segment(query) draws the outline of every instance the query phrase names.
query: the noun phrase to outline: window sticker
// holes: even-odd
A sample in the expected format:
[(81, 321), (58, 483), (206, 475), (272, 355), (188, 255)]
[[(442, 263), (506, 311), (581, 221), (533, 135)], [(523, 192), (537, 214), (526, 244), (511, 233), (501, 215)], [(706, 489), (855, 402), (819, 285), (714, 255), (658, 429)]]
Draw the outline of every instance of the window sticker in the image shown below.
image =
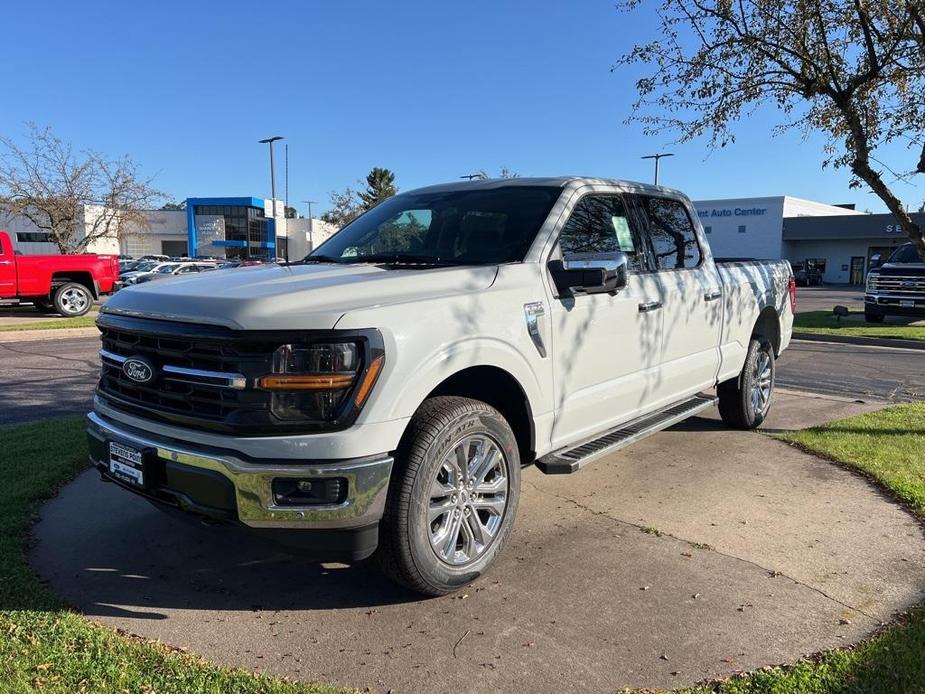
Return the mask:
[(618, 216), (611, 216), (611, 222), (617, 238), (620, 250), (626, 253), (634, 253), (635, 249), (632, 234), (629, 227), (628, 222), (626, 217)]

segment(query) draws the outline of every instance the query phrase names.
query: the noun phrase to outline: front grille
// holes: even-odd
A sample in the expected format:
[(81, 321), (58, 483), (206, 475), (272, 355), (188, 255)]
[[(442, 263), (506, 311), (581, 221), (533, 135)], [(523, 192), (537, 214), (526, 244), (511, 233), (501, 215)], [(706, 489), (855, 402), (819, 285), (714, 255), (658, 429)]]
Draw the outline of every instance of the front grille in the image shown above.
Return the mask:
[[(110, 321), (101, 321), (101, 375), (98, 391), (115, 407), (167, 419), (222, 428), (245, 428), (270, 423), (270, 393), (249, 388), (256, 378), (271, 371), (271, 356), (280, 343), (272, 341), (243, 341), (220, 329), (208, 328), (191, 335), (190, 326), (183, 326), (181, 334), (170, 334), (173, 324), (152, 321), (126, 327), (115, 325)], [(132, 357), (141, 358), (153, 365), (154, 378), (142, 385), (129, 378), (121, 367), (124, 361)]]
[(879, 274), (870, 276), (869, 285), (869, 289), (873, 291), (894, 294), (899, 294), (918, 295), (925, 294), (925, 276), (905, 275), (881, 275)]

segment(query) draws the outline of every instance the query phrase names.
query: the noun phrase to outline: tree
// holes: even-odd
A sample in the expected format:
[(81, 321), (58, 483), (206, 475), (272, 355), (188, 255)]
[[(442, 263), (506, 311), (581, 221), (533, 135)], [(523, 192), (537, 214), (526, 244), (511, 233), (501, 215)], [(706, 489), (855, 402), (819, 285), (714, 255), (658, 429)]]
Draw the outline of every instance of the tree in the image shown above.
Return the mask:
[(284, 209), (285, 218), (294, 219), (298, 217), (296, 208), (287, 205)]
[(373, 206), (397, 193), (397, 188), (394, 184), (395, 175), (390, 169), (374, 167), (366, 177), (366, 191), (358, 192), (349, 186), (340, 192), (332, 191), (329, 196), (331, 208), (321, 216), (322, 220), (338, 227), (342, 227)]
[(139, 177), (137, 164), (127, 156), (112, 160), (90, 150), (75, 152), (72, 146), (56, 137), (49, 128), (41, 129), (30, 123), (26, 146), (20, 146), (9, 137), (0, 137), (0, 203), (8, 213), (25, 217), (36, 227), (49, 234), (61, 253), (81, 253), (93, 241), (102, 237), (119, 237), (130, 227), (135, 230), (149, 227), (144, 210), (153, 208), (164, 196), (152, 187), (151, 180)]
[[(502, 165), (498, 175), (496, 178), (505, 179), (519, 178), (519, 174), (509, 169), (506, 165)], [(493, 177), (484, 169), (480, 169), (475, 176), (478, 180), (487, 180)]]
[(348, 186), (343, 192), (331, 191), (330, 198), (331, 209), (321, 215), (321, 220), (340, 228), (346, 225), (358, 216), (364, 211), (359, 201), (357, 192)]
[(164, 211), (184, 211), (186, 208), (186, 200), (178, 202), (169, 202), (162, 205), (160, 209)]
[[(682, 142), (707, 134), (715, 147), (734, 142), (733, 124), (767, 102), (776, 106), (784, 115), (774, 134), (790, 128), (821, 132), (829, 138), (823, 166), (847, 167), (852, 173), (851, 187), (866, 184), (883, 201), (925, 260), (923, 233), (890, 187), (896, 182), (925, 173), (925, 2), (918, 0), (663, 0), (658, 9), (660, 36), (651, 42), (638, 44), (616, 62), (620, 66), (642, 63), (653, 69), (637, 81), (638, 99), (629, 120), (641, 121), (650, 135), (666, 127), (678, 133)], [(904, 143), (912, 153), (908, 164), (889, 167), (880, 160), (882, 147), (895, 142)], [(648, 0), (624, 0), (624, 7), (631, 10)]]
[(387, 168), (374, 167), (366, 177), (367, 187), (365, 191), (359, 193), (359, 195), (364, 211), (370, 209), (380, 202), (396, 194), (397, 189), (394, 183), (395, 179), (395, 174)]

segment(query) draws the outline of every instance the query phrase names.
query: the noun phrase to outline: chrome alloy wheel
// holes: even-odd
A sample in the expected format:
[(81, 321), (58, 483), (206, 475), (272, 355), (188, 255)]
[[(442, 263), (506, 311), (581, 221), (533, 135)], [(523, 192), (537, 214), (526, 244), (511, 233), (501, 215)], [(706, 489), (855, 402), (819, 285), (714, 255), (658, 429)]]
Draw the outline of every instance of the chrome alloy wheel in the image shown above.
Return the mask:
[(89, 302), (85, 293), (77, 289), (71, 288), (63, 291), (60, 298), (60, 304), (64, 311), (70, 314), (75, 314), (83, 312), (87, 307)]
[(452, 447), (442, 462), (431, 485), (428, 519), (430, 544), (438, 559), (454, 568), (469, 564), (482, 555), (495, 539), (504, 519), (509, 489), (507, 461), (498, 443), (488, 435), (476, 434), (465, 437)]
[(773, 384), (772, 379), (771, 358), (766, 351), (760, 350), (757, 355), (752, 375), (752, 384), (750, 396), (753, 410), (756, 415), (764, 414), (769, 406)]

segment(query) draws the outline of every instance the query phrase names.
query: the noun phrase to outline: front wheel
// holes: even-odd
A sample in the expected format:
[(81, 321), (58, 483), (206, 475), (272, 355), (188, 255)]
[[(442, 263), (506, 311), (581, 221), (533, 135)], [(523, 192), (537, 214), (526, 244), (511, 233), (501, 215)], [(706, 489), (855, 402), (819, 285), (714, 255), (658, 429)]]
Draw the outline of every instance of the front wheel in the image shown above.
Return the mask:
[(739, 376), (719, 384), (717, 391), (719, 399), (719, 409), (723, 422), (728, 426), (740, 429), (755, 429), (763, 423), (770, 407), (775, 381), (775, 360), (773, 347), (767, 339), (758, 336), (751, 339), (743, 368)]
[(483, 402), (463, 397), (433, 397), (424, 402), (412, 419), (397, 455), (384, 516), (380, 524), (380, 539), (376, 558), (383, 571), (396, 582), (417, 592), (433, 596), (449, 593), (479, 577), (494, 561), (510, 533), (518, 505), (520, 486), (520, 461), (516, 439), (508, 423), (498, 411)]
[(61, 286), (55, 291), (53, 301), (55, 309), (62, 315), (66, 317), (78, 317), (86, 314), (91, 309), (93, 302), (93, 297), (89, 290), (82, 284), (71, 282)]

